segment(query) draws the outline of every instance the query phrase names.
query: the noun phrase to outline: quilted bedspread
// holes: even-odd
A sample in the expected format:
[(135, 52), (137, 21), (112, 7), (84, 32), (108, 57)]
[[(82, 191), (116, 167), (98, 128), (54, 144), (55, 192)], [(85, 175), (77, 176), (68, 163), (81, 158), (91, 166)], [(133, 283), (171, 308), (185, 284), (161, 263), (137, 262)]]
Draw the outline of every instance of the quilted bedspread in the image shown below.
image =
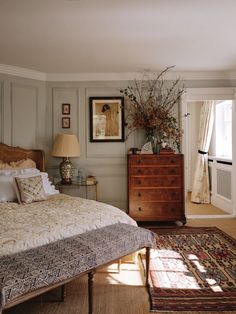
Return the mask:
[(6, 304), (20, 296), (24, 295), (37, 289), (49, 286), (72, 278), (99, 266), (112, 261), (136, 251), (144, 247), (154, 247), (156, 242), (155, 238), (155, 234), (148, 230), (134, 226), (122, 223), (118, 223), (72, 237), (57, 241), (43, 246), (7, 256), (0, 257), (0, 313)]
[(117, 223), (124, 223), (136, 226), (136, 222), (132, 219), (123, 211), (113, 206), (99, 202), (61, 194), (49, 197), (47, 201), (35, 202), (30, 204), (6, 203), (0, 203), (0, 256), (19, 252), (55, 241), (69, 237), (102, 227)]

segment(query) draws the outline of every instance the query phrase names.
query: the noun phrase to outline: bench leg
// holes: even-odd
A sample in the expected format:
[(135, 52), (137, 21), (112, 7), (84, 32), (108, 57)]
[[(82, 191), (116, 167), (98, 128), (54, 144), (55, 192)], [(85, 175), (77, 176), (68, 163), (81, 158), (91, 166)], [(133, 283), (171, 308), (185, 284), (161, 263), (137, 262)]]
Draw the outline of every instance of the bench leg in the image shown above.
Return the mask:
[(93, 289), (94, 275), (94, 271), (88, 273), (88, 314), (93, 314)]
[(149, 277), (149, 273), (150, 261), (150, 248), (148, 247), (146, 247), (146, 284), (147, 288), (149, 285), (148, 281)]
[(60, 289), (61, 290), (60, 293), (60, 302), (64, 302), (66, 294), (66, 292), (65, 285), (62, 285)]
[(122, 264), (121, 259), (119, 259), (118, 262), (118, 273), (120, 273), (121, 267), (121, 262)]

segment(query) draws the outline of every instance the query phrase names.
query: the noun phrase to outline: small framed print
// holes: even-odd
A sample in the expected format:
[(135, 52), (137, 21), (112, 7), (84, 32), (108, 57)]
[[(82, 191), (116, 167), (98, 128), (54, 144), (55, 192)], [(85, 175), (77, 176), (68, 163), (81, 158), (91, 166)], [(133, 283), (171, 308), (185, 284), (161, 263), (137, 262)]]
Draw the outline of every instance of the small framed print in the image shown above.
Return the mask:
[(63, 117), (62, 120), (62, 128), (70, 128), (70, 118), (68, 117)]
[(66, 103), (63, 103), (62, 106), (62, 114), (67, 115), (71, 114), (70, 113), (70, 104)]
[(89, 97), (90, 107), (90, 142), (124, 142), (124, 97)]

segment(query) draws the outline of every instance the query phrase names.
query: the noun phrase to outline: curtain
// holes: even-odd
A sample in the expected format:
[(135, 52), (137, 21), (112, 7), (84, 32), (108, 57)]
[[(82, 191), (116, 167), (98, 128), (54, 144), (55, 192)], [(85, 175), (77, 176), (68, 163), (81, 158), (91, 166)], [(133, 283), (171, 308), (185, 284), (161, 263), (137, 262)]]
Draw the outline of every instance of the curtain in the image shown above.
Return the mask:
[(208, 159), (208, 152), (210, 144), (212, 133), (214, 121), (214, 111), (215, 105), (214, 107), (215, 101), (204, 101), (201, 108), (200, 117), (200, 123), (198, 141), (198, 153), (196, 167), (194, 176), (192, 192), (191, 197), (191, 201), (197, 203), (210, 203), (210, 191), (209, 182)]

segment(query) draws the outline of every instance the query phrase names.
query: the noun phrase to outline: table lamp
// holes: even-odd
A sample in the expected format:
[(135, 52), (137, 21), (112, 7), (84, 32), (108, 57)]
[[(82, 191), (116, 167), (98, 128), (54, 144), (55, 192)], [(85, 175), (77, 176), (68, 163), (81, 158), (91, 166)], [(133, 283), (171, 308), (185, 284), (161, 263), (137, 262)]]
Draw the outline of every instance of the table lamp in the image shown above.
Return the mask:
[(62, 157), (63, 161), (60, 163), (59, 167), (61, 178), (61, 183), (64, 184), (70, 184), (72, 183), (73, 171), (73, 166), (69, 158), (72, 157), (79, 157), (80, 155), (80, 146), (76, 135), (74, 134), (58, 134), (55, 139), (51, 155), (55, 157)]

